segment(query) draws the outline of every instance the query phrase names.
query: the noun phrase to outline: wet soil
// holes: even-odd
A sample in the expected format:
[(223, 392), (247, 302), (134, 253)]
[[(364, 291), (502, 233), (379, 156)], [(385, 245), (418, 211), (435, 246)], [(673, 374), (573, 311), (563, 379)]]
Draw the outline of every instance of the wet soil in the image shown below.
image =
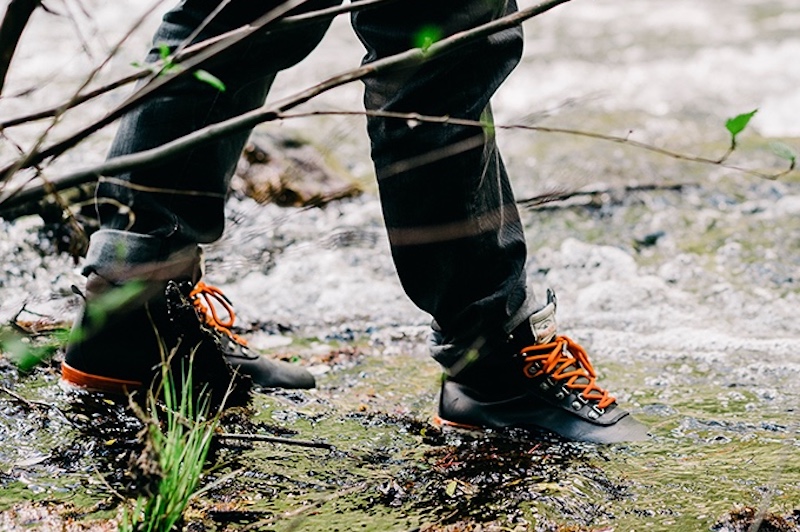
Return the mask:
[[(521, 211), (530, 248), (529, 281), (540, 296), (548, 285), (558, 292), (560, 329), (587, 347), (606, 387), (653, 432), (649, 442), (604, 447), (563, 442), (545, 434), (498, 432), (479, 434), (443, 433), (430, 423), (440, 376), (425, 350), (428, 319), (405, 299), (393, 270), (371, 181), (367, 146), (360, 118), (331, 117), (288, 121), (281, 126), (301, 133), (365, 185), (366, 194), (317, 209), (283, 208), (233, 196), (228, 205), (229, 231), (207, 250), (209, 282), (223, 286), (237, 308), (241, 333), (265, 353), (306, 365), (318, 375), (318, 390), (256, 393), (248, 409), (229, 412), (223, 420), (225, 431), (323, 442), (334, 449), (221, 439), (215, 447), (202, 488), (186, 516), (186, 530), (579, 530), (583, 531), (800, 530), (800, 468), (797, 463), (800, 389), (800, 177), (796, 172), (775, 182), (716, 167), (675, 161), (626, 146), (552, 134), (499, 131), (501, 146), (519, 198), (588, 189), (594, 193)], [(778, 139), (800, 151), (797, 108), (800, 2), (793, 0), (674, 2), (572, 2), (528, 24), (526, 58), (495, 99), (496, 122), (574, 127), (620, 135), (695, 154), (720, 155), (727, 146), (724, 119), (759, 107), (731, 162), (764, 171), (784, 167), (768, 146)], [(24, 373), (0, 356), (0, 529), (112, 529), (123, 501), (137, 483), (127, 463), (137, 449), (138, 421), (117, 401), (71, 394), (57, 386), (59, 352), (52, 360)], [(0, 317), (48, 330), (71, 322), (79, 303), (69, 287), (82, 279), (69, 256), (55, 254), (55, 237), (34, 217), (3, 224)], [(362, 53), (345, 24), (338, 24), (309, 62), (280, 76), (272, 98), (355, 64)], [(37, 48), (48, 40), (31, 38), (21, 51), (28, 60), (10, 86), (24, 88), (49, 68)], [(105, 133), (57, 163), (54, 170), (98, 161), (111, 133)], [(360, 91), (355, 85), (316, 103), (317, 108), (359, 108)], [(44, 87), (26, 99), (0, 100), (3, 117), (53, 96)], [(96, 6), (99, 28), (108, 31), (123, 2)], [(80, 78), (82, 56), (76, 55), (63, 83)], [(52, 36), (73, 31), (56, 19), (47, 19)], [(137, 60), (147, 27), (125, 57)], [(22, 143), (36, 132), (31, 128), (7, 133)], [(10, 157), (6, 142), (0, 157)]]

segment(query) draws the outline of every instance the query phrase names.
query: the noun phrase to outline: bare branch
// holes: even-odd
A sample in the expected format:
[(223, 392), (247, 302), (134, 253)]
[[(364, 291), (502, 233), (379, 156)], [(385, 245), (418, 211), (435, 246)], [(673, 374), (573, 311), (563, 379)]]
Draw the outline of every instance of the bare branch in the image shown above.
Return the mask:
[(524, 130), (538, 132), (563, 134), (588, 138), (632, 146), (636, 148), (666, 156), (677, 160), (718, 166), (768, 180), (776, 180), (793, 171), (795, 167), (794, 162), (786, 169), (777, 173), (768, 173), (725, 163), (732, 151), (728, 148), (722, 157), (714, 158), (692, 155), (674, 151), (625, 137), (576, 129), (529, 125), (525, 124), (488, 124), (478, 121), (460, 119), (447, 116), (430, 116), (413, 113), (401, 113), (382, 111), (313, 111), (302, 113), (279, 113), (278, 119), (283, 119), (330, 115), (343, 116), (374, 116), (388, 118), (392, 118), (422, 122), (484, 128), (488, 127), (507, 130)]
[[(373, 62), (338, 75), (266, 107), (252, 111), (206, 127), (155, 148), (111, 159), (99, 165), (64, 176), (59, 182), (75, 184), (93, 179), (100, 175), (114, 175), (136, 168), (143, 168), (163, 162), (199, 145), (233, 133), (251, 128), (258, 124), (278, 119), (281, 113), (296, 107), (329, 90), (381, 72), (423, 63), (439, 56), (454, 52), (463, 45), (492, 34), (518, 25), (523, 21), (543, 13), (570, 0), (549, 0), (540, 4), (468, 30), (462, 31), (435, 43), (426, 49), (414, 48)], [(49, 157), (61, 153), (78, 142), (90, 130), (98, 129), (107, 122), (105, 118), (97, 123), (60, 143), (46, 149), (25, 163), (24, 168)], [(0, 180), (8, 177), (6, 168), (0, 172)], [(9, 200), (10, 194), (0, 200), (1, 204)], [(112, 113), (112, 115), (128, 104), (124, 104)], [(197, 57), (210, 57), (206, 52)]]
[[(414, 49), (368, 64), (336, 76), (267, 107), (253, 111), (207, 127), (153, 149), (115, 158), (96, 166), (63, 176), (52, 183), (53, 190), (60, 190), (91, 181), (102, 175), (112, 175), (160, 163), (198, 145), (243, 129), (248, 129), (260, 123), (281, 119), (305, 116), (332, 114), (337, 115), (367, 115), (408, 120), (484, 128), (490, 126), (482, 122), (438, 116), (425, 116), (413, 113), (395, 113), (379, 111), (322, 111), (289, 114), (285, 112), (328, 90), (382, 71), (424, 62), (432, 57), (452, 52), (456, 48), (478, 38), (515, 25), (520, 21), (542, 13), (569, 0), (554, 0), (457, 34), (436, 43), (426, 50)], [(790, 172), (792, 168), (776, 174), (770, 174), (724, 163), (727, 157), (713, 158), (684, 154), (624, 137), (572, 129), (519, 124), (505, 125), (491, 124), (496, 129), (516, 129), (579, 136), (628, 145), (684, 161), (714, 165), (767, 179), (776, 179)], [(48, 191), (46, 186), (27, 188), (14, 198), (7, 197), (0, 201), (6, 209), (41, 198)]]
[(1, 95), (10, 63), (15, 51), (22, 33), (35, 9), (40, 5), (40, 0), (11, 0), (7, 8), (6, 12), (0, 25), (0, 93)]
[(26, 115), (0, 121), (0, 130), (39, 120), (53, 117), (58, 113), (74, 108), (97, 97), (114, 90), (146, 77), (150, 74), (150, 70), (142, 70), (133, 74), (119, 79), (85, 93), (79, 94), (67, 102)]
[[(78, 223), (71, 211), (67, 208), (67, 204), (59, 195), (59, 190), (50, 183), (42, 174), (37, 164), (28, 164), (31, 159), (36, 157), (38, 150), (54, 127), (58, 124), (66, 109), (60, 108), (54, 113), (52, 122), (39, 136), (34, 143), (33, 147), (17, 161), (9, 166), (6, 175), (11, 176), (20, 168), (34, 166), (37, 171), (36, 176), (42, 180), (45, 192), (53, 196), (66, 215), (70, 224), (79, 236), (76, 241), (78, 247), (74, 249), (72, 255), (76, 257), (83, 253), (83, 249), (88, 241), (80, 223)], [(73, 95), (72, 99), (77, 98), (82, 90), (86, 88), (97, 75), (114, 56), (135, 30), (143, 23), (146, 18), (164, 0), (156, 0), (139, 18), (110, 51), (102, 62), (94, 68)], [(6, 196), (12, 196), (27, 185), (31, 181), (28, 180)], [(0, 178), (0, 185), (4, 184)]]
[(532, 210), (553, 208), (552, 204), (558, 202), (563, 202), (569, 199), (580, 197), (587, 197), (595, 199), (613, 192), (617, 197), (624, 197), (633, 192), (668, 191), (681, 191), (686, 185), (678, 183), (645, 183), (643, 184), (624, 186), (617, 189), (611, 189), (607, 188), (587, 190), (568, 190), (564, 189), (546, 192), (527, 198), (518, 199), (516, 203)]
[[(491, 128), (507, 130), (522, 130), (547, 133), (556, 133), (582, 137), (628, 145), (679, 160), (695, 163), (712, 165), (769, 180), (777, 180), (794, 170), (795, 165), (791, 164), (788, 169), (770, 174), (725, 163), (725, 158), (711, 158), (681, 153), (622, 137), (581, 130), (521, 124), (491, 124)], [(338, 111), (314, 111), (298, 113), (275, 113), (274, 120), (319, 116), (375, 116), (413, 121), (443, 124), (449, 124), (480, 128), (489, 127), (484, 122), (460, 119), (444, 116), (428, 116), (415, 113), (398, 113), (382, 111)], [(105, 163), (52, 180), (50, 186), (59, 191), (97, 180), (99, 175), (111, 175), (118, 172), (113, 163), (121, 163), (121, 167), (126, 169), (139, 168), (150, 164), (150, 157), (156, 149), (121, 158), (116, 158)], [(50, 189), (44, 185), (25, 188), (15, 195), (0, 200), (0, 214), (13, 213), (15, 208), (39, 200), (47, 195)], [(557, 195), (547, 194), (543, 196), (518, 201), (519, 203), (535, 205), (565, 199)], [(174, 191), (158, 188), (157, 192), (203, 195), (192, 191)], [(112, 177), (103, 180), (113, 181)], [(568, 192), (569, 197), (576, 194)], [(26, 210), (19, 213), (30, 213)]]
[[(99, 65), (94, 68), (73, 95), (70, 100), (77, 98), (82, 90), (86, 88), (97, 75), (114, 56), (135, 30), (143, 23), (146, 18), (163, 0), (156, 0), (139, 18), (134, 24), (122, 37)], [(37, 139), (32, 147), (27, 154), (9, 167), (7, 171), (0, 173), (0, 181), (3, 181), (2, 175), (12, 176), (18, 169), (27, 168), (38, 165), (40, 161), (31, 162), (36, 158), (39, 148), (44, 142), (51, 131), (59, 122), (65, 110), (66, 109), (57, 109), (53, 117), (53, 121)]]
[[(85, 93), (79, 94), (70, 101), (26, 115), (0, 121), (0, 130), (51, 117), (60, 111), (74, 108), (108, 92), (145, 78), (151, 75), (153, 70), (160, 70), (163, 66), (163, 62), (157, 62), (130, 75), (123, 77)], [(267, 28), (271, 32), (282, 31), (313, 23), (325, 19), (332, 19), (339, 15), (372, 8), (376, 6), (391, 3), (398, 0), (363, 0), (358, 2), (291, 16), (275, 22), (274, 26)], [(183, 50), (176, 52), (173, 63), (177, 65), (213, 44), (232, 35), (244, 32), (247, 28), (243, 27), (187, 47)]]
[(192, 70), (238, 43), (248, 36), (281, 17), (288, 11), (304, 3), (307, 0), (288, 0), (282, 4), (261, 17), (250, 27), (249, 31), (243, 33), (218, 42), (199, 53), (182, 64), (183, 69), (173, 69), (170, 73), (160, 72), (154, 73), (149, 81), (136, 91), (122, 103), (102, 118), (87, 126), (63, 140), (51, 145), (40, 151), (31, 152), (25, 159), (8, 165), (0, 171), (0, 181), (8, 180), (16, 171), (38, 165), (46, 159), (58, 156), (76, 145), (82, 140), (111, 123), (151, 94), (156, 90), (182, 76), (190, 74)]
[(335, 450), (335, 446), (329, 443), (316, 441), (295, 439), (257, 434), (246, 434), (224, 433), (220, 433), (215, 435), (218, 439), (229, 440), (247, 441), (254, 442), (254, 441), (272, 443), (276, 443), (288, 445)]
[[(297, 106), (328, 90), (382, 71), (422, 63), (438, 56), (450, 53), (468, 43), (492, 34), (518, 25), (523, 21), (543, 13), (570, 0), (548, 0), (540, 4), (465, 31), (460, 32), (435, 43), (425, 50), (416, 48), (368, 64), (334, 77), (277, 103), (269, 108), (257, 110), (213, 125), (154, 149), (118, 158), (108, 162), (112, 166), (100, 169), (94, 168), (86, 171), (94, 174), (123, 172), (131, 168), (130, 163), (138, 167), (163, 161), (197, 145), (256, 125), (276, 118), (276, 112), (282, 112)], [(50, 146), (30, 157), (22, 164), (17, 163), (0, 170), (0, 180), (8, 179), (16, 170), (36, 165), (48, 158), (59, 155), (93, 133), (110, 123), (158, 88), (186, 73), (257, 31), (302, 2), (298, 0), (290, 0), (281, 6), (261, 17), (246, 32), (218, 42), (183, 63), (184, 69), (180, 72), (156, 78), (103, 118), (62, 141)]]
[(331, 20), (341, 14), (370, 9), (380, 5), (390, 4), (399, 0), (360, 0), (359, 2), (346, 4), (328, 8), (312, 11), (298, 15), (288, 16), (276, 21), (268, 27), (255, 32), (251, 31), (250, 26), (241, 27), (187, 47), (182, 53), (176, 54), (175, 63), (181, 62), (212, 45), (222, 40), (242, 34), (257, 37), (268, 31), (272, 33), (292, 29), (327, 19)]

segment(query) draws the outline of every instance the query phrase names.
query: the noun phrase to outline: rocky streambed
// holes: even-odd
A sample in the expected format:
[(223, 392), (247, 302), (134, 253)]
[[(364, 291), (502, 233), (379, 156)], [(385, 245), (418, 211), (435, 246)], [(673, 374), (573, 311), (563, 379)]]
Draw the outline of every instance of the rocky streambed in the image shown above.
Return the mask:
[[(242, 332), (259, 350), (308, 365), (319, 377), (317, 391), (257, 394), (249, 410), (227, 414), (226, 431), (326, 441), (334, 450), (265, 443), (220, 442), (203, 483), (205, 491), (192, 502), (186, 528), (232, 530), (759, 530), (797, 530), (800, 505), (798, 457), (800, 379), (800, 177), (796, 172), (773, 181), (714, 166), (678, 161), (627, 145), (552, 133), (498, 132), (519, 199), (565, 192), (570, 198), (521, 209), (529, 243), (529, 280), (540, 295), (550, 286), (558, 292), (560, 329), (586, 346), (605, 386), (653, 431), (650, 442), (606, 448), (561, 442), (544, 435), (512, 433), (473, 435), (442, 434), (430, 423), (440, 373), (425, 351), (428, 318), (407, 302), (393, 272), (376, 196), (371, 191), (364, 127), (358, 117), (316, 117), (270, 126), (304, 137), (364, 186), (366, 194), (316, 208), (284, 208), (234, 195), (229, 202), (227, 235), (207, 249), (209, 281), (224, 288), (236, 307)], [(798, 112), (800, 1), (621, 2), (601, 2), (572, 2), (527, 24), (526, 59), (495, 99), (496, 123), (573, 128), (623, 136), (690, 154), (718, 156), (727, 148), (726, 118), (759, 108), (730, 162), (765, 172), (785, 166), (768, 148), (776, 140), (800, 151)], [(121, 404), (67, 394), (57, 384), (58, 350), (51, 362), (24, 374), (0, 358), (0, 528), (111, 529), (129, 480), (126, 459), (138, 429)], [(0, 319), (42, 328), (72, 320), (78, 307), (70, 286), (82, 282), (72, 258), (54, 253), (54, 241), (37, 217), (1, 222)], [(345, 23), (337, 24), (309, 62), (279, 78), (274, 98), (356, 63), (361, 52)], [(22, 88), (48, 65), (35, 52), (43, 34), (26, 42), (14, 87)], [(359, 87), (353, 86), (312, 104), (319, 109), (358, 109)], [(54, 172), (102, 157), (104, 135), (60, 161)], [(123, 6), (93, 5), (102, 33)], [(2, 116), (16, 114), (26, 100), (0, 100)], [(67, 31), (56, 18), (32, 25), (44, 32)], [(65, 85), (83, 74), (65, 70)], [(35, 130), (16, 133), (21, 143)], [(12, 156), (6, 143), (0, 157)]]

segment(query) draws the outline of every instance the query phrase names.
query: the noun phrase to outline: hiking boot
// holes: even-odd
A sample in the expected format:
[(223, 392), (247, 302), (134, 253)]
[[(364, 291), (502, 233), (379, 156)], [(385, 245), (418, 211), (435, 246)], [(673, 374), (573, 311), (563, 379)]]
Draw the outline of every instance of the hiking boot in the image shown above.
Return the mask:
[(62, 367), (62, 380), (82, 388), (120, 394), (131, 392), (150, 385), (154, 377), (159, 374), (159, 366), (178, 341), (166, 310), (165, 288), (170, 278), (192, 282), (201, 276), (201, 260), (199, 248), (192, 248), (175, 253), (163, 261), (134, 265), (124, 268), (109, 267), (101, 271), (89, 270), (84, 293), (73, 289), (84, 297), (83, 309), (70, 334)]
[[(278, 360), (272, 360), (249, 349), (246, 340), (232, 331), (235, 315), (231, 304), (220, 289), (200, 281), (193, 285), (186, 283), (175, 284), (175, 288), (167, 288), (175, 292), (173, 297), (179, 297), (184, 305), (191, 305), (195, 311), (194, 319), (199, 319), (201, 333), (198, 338), (214, 346), (234, 370), (249, 377), (254, 384), (269, 388), (276, 387), (300, 389), (315, 388), (315, 378), (302, 366)], [(228, 316), (223, 319), (218, 313), (216, 304), (220, 304)], [(167, 310), (172, 314), (177, 311), (170, 305)], [(183, 319), (191, 321), (188, 315)]]
[[(194, 383), (226, 388), (235, 379), (242, 386), (241, 376), (263, 387), (312, 388), (315, 384), (313, 376), (302, 367), (282, 361), (274, 361), (248, 350), (245, 340), (230, 331), (235, 317), (231, 306), (220, 290), (199, 281), (202, 274), (202, 261), (199, 248), (194, 247), (174, 254), (164, 261), (108, 269), (104, 272), (90, 271), (87, 279), (84, 308), (71, 333), (62, 367), (62, 379), (67, 383), (92, 390), (123, 394), (147, 387), (159, 376), (162, 362), (169, 357), (173, 366), (180, 367), (184, 359), (194, 358)], [(213, 302), (221, 302), (228, 317), (221, 319)]]
[(549, 430), (569, 440), (602, 443), (647, 440), (647, 428), (619, 406), (613, 396), (597, 384), (597, 375), (584, 349), (566, 336), (557, 336), (555, 316), (556, 302), (554, 293), (548, 289), (548, 304), (514, 329), (507, 339), (508, 356), (488, 357), (475, 363), (458, 375), (446, 378), (441, 389), (437, 422), (443, 425), (471, 429), (517, 427)]

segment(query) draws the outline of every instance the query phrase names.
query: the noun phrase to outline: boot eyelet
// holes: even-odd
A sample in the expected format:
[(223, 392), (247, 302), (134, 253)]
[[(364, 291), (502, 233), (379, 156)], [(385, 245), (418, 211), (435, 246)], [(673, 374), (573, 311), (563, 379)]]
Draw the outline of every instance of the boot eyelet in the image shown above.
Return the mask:
[(571, 405), (574, 410), (579, 410), (588, 403), (588, 400), (583, 397), (581, 393), (577, 394), (575, 400), (573, 400), (572, 405)]
[(548, 390), (553, 387), (555, 383), (552, 379), (548, 378), (547, 378), (541, 382), (539, 386), (541, 387), (539, 388), (545, 391)]
[(563, 387), (556, 391), (554, 395), (556, 399), (561, 400), (568, 396), (570, 392)]
[(588, 417), (593, 420), (599, 419), (605, 412), (605, 409), (597, 407), (596, 405), (592, 406), (592, 407), (587, 414), (587, 418)]
[(535, 378), (537, 373), (538, 373), (541, 368), (541, 364), (537, 363), (532, 363), (524, 369), (524, 371), (525, 375), (529, 378)]

